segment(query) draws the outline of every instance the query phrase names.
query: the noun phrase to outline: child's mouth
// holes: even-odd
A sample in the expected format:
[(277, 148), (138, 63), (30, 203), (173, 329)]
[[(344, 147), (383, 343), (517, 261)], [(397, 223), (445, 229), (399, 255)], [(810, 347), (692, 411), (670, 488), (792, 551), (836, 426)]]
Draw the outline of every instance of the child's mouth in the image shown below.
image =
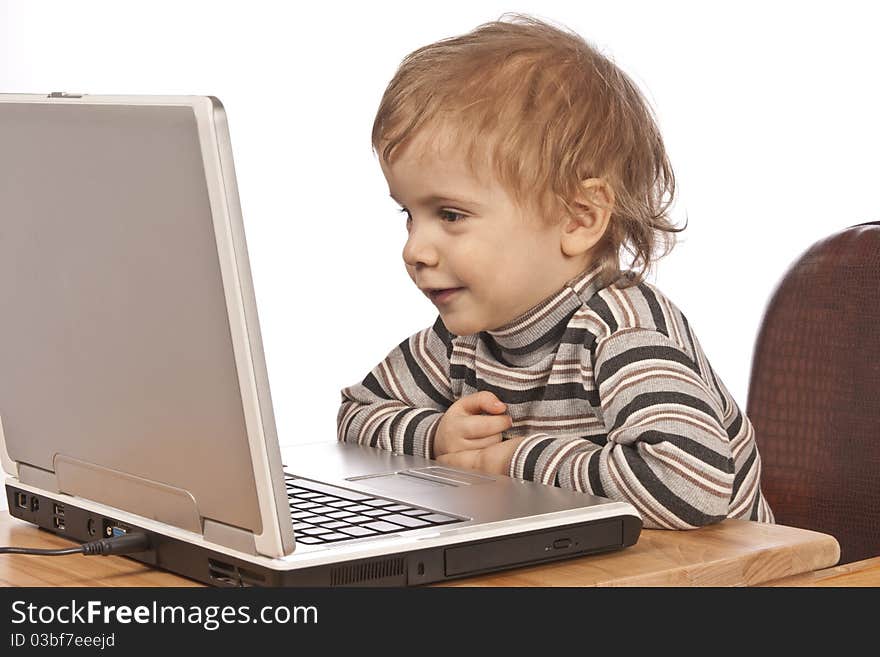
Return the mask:
[(456, 294), (465, 288), (458, 287), (460, 288), (450, 288), (434, 290), (429, 290), (428, 293), (429, 298), (436, 304), (442, 304), (447, 302)]

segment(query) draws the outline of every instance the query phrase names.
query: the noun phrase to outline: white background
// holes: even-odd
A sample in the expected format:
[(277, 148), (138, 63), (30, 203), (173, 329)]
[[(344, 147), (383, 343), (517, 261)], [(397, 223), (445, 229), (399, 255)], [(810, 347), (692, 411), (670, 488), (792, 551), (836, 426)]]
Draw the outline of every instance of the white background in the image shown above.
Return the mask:
[(52, 91), (118, 94), (212, 94), (224, 101), (229, 117), (249, 249), (280, 440), (283, 444), (334, 439), (340, 388), (361, 380), (398, 342), (435, 321), (436, 311), (407, 278), (400, 255), (406, 234), (370, 146), (370, 131), (379, 100), (402, 57), (428, 42), (463, 33), (508, 11), (528, 13), (575, 30), (611, 58), (638, 83), (655, 109), (676, 174), (679, 193), (672, 220), (690, 223), (679, 244), (649, 279), (683, 309), (718, 374), (745, 410), (754, 339), (768, 299), (790, 263), (814, 241), (853, 224), (880, 219), (878, 190), (880, 42), (872, 3), (738, 2), (726, 7), (699, 2), (487, 1), (323, 3), (239, 2), (63, 2), (0, 0), (0, 92), (45, 93)]

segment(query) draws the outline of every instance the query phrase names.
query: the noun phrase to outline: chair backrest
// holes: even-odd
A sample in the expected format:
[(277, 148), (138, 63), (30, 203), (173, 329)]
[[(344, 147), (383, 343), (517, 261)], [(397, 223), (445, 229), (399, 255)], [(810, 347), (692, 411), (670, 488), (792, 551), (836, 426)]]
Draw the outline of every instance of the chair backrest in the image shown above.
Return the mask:
[(880, 555), (880, 221), (852, 226), (815, 243), (787, 271), (770, 300), (755, 344), (746, 412), (755, 429), (758, 447), (763, 461), (762, 488), (778, 523), (820, 531), (835, 536), (841, 547), (840, 564)]

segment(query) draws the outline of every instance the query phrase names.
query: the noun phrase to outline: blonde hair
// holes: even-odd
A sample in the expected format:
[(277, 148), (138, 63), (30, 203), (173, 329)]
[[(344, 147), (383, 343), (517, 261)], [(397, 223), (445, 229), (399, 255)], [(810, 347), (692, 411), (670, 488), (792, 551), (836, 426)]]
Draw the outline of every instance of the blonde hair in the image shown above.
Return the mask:
[(575, 213), (574, 201), (584, 179), (603, 178), (613, 190), (614, 202), (608, 227), (594, 251), (603, 285), (621, 278), (620, 253), (623, 248), (634, 256), (628, 286), (641, 282), (655, 259), (654, 252), (658, 237), (666, 246), (661, 258), (673, 248), (677, 231), (666, 215), (675, 195), (674, 174), (650, 106), (629, 77), (576, 33), (557, 28), (528, 15), (508, 13), (463, 35), (442, 40), (417, 49), (404, 58), (383, 94), (372, 129), (372, 147), (389, 164), (398, 149), (405, 149), (414, 137), (430, 126), (425, 135), (445, 133), (464, 151), (470, 171), (479, 179), (484, 164), (520, 205), (531, 208), (549, 224), (556, 224)]

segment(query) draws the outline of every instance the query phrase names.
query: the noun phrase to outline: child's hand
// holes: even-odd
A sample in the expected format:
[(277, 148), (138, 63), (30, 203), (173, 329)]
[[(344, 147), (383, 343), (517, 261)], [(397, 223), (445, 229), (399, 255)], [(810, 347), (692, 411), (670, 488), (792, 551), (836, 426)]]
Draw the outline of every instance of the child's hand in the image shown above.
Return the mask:
[(503, 475), (508, 475), (513, 457), (517, 447), (526, 437), (520, 436), (480, 449), (475, 449), (447, 454), (438, 458), (439, 462), (452, 466), (477, 470), (490, 474)]
[(440, 421), (434, 441), (434, 452), (435, 458), (451, 453), (484, 448), (502, 441), (501, 432), (512, 427), (512, 419), (505, 412), (507, 407), (492, 393), (485, 390), (462, 397), (451, 405), (444, 414)]

